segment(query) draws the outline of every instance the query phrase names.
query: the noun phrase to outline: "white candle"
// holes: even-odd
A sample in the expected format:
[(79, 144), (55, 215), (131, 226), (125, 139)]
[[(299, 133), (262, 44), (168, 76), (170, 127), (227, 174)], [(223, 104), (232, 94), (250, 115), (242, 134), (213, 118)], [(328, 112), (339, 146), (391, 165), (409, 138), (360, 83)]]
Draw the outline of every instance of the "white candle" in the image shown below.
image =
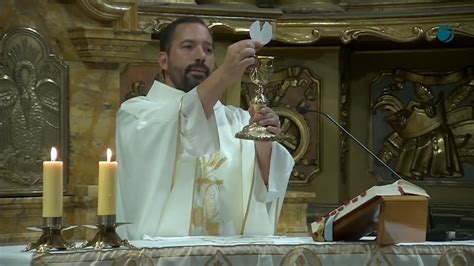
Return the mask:
[(57, 157), (57, 152), (54, 146), (51, 150), (51, 161), (47, 161), (43, 162), (43, 217), (62, 217), (63, 213), (63, 161), (56, 161)]
[(116, 215), (116, 195), (117, 185), (116, 181), (117, 177), (117, 161), (111, 162), (112, 152), (110, 149), (107, 149), (107, 161), (100, 161), (99, 164), (98, 190), (98, 215)]

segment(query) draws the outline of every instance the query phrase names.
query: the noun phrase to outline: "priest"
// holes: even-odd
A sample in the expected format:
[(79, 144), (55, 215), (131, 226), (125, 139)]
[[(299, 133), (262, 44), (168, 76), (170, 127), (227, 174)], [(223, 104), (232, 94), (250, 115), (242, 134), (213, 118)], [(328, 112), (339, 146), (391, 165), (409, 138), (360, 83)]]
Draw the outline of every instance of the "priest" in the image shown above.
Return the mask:
[(278, 115), (269, 107), (262, 108), (258, 113), (251, 113), (235, 107), (223, 105), (219, 100), (229, 87), (240, 80), (246, 69), (255, 63), (255, 54), (262, 47), (260, 43), (249, 39), (237, 42), (229, 46), (223, 63), (216, 68), (213, 39), (210, 30), (200, 18), (186, 17), (175, 21), (161, 32), (159, 62), (164, 75), (164, 84), (156, 80), (146, 96), (133, 98), (123, 103), (117, 115), (116, 143), (119, 166), (119, 176), (117, 220), (131, 223), (121, 233), (125, 239), (141, 239), (145, 236), (234, 235), (271, 235), (275, 232), (290, 174), (294, 164), (293, 158), (283, 146), (276, 142), (259, 142), (238, 139), (233, 136), (252, 120), (265, 127), (270, 133), (280, 134), (280, 123)]

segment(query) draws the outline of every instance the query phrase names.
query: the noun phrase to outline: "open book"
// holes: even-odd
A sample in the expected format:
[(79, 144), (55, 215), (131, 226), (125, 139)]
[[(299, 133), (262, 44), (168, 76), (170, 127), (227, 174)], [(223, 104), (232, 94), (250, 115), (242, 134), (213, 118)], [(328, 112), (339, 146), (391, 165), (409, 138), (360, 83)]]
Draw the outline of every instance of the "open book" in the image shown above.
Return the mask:
[[(379, 196), (389, 196), (412, 195), (417, 195), (422, 196), (429, 197), (425, 190), (403, 179), (400, 179), (391, 184), (380, 186), (374, 186), (369, 189), (361, 194), (348, 201), (344, 202), (341, 206), (322, 217), (311, 223), (311, 229), (313, 234), (323, 228), (326, 221), (331, 220), (335, 222), (352, 212), (361, 207), (368, 202)], [(332, 216), (336, 216), (335, 218)]]

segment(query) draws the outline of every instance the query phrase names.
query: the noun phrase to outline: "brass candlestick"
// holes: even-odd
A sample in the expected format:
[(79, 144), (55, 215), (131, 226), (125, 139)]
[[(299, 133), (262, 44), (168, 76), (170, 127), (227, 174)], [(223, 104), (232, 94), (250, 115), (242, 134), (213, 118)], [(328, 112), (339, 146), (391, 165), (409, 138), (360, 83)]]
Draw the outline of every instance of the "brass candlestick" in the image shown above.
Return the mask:
[[(274, 56), (257, 56), (256, 64), (252, 68), (250, 72), (250, 78), (253, 83), (257, 86), (256, 93), (255, 97), (251, 100), (250, 105), (254, 113), (258, 113), (262, 108), (267, 106), (267, 102), (266, 98), (264, 94), (264, 87), (269, 81), (273, 73), (273, 64)], [(266, 127), (258, 125), (258, 124), (254, 122), (244, 127), (240, 132), (235, 134), (236, 138), (252, 140), (257, 141), (274, 141), (280, 138), (276, 135), (267, 131)]]
[(115, 228), (128, 223), (116, 223), (116, 215), (97, 215), (97, 224), (86, 226), (92, 228), (98, 228), (98, 231), (92, 240), (88, 241), (81, 246), (81, 248), (84, 248), (92, 246), (97, 250), (108, 248), (117, 248), (123, 246), (130, 248), (136, 248), (127, 240), (122, 240), (118, 235)]
[(66, 241), (63, 236), (62, 233), (63, 230), (68, 230), (77, 227), (71, 225), (67, 226), (63, 225), (62, 221), (62, 217), (43, 217), (43, 225), (39, 226), (26, 227), (31, 230), (37, 231), (41, 230), (43, 232), (37, 242), (31, 243), (26, 247), (24, 251), (29, 251), (34, 249), (38, 252), (47, 252), (52, 249), (63, 250), (70, 249), (74, 249), (75, 247), (74, 243)]

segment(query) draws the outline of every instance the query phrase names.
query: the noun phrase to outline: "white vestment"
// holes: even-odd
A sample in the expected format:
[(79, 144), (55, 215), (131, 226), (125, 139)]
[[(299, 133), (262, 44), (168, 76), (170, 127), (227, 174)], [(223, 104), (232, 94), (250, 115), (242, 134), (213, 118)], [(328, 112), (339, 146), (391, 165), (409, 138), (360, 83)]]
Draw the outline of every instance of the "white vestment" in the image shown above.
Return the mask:
[(147, 96), (133, 98), (123, 103), (118, 113), (116, 136), (119, 186), (117, 195), (117, 221), (132, 223), (119, 233), (127, 239), (140, 239), (145, 236), (232, 235), (270, 235), (274, 234), (294, 160), (285, 148), (276, 142), (272, 144), (271, 162), (269, 175), (268, 190), (261, 177), (256, 157), (254, 141), (236, 139), (233, 135), (249, 122), (249, 113), (241, 109), (222, 105), (219, 101), (214, 107), (214, 114), (207, 120), (195, 87), (188, 94), (156, 81)]

